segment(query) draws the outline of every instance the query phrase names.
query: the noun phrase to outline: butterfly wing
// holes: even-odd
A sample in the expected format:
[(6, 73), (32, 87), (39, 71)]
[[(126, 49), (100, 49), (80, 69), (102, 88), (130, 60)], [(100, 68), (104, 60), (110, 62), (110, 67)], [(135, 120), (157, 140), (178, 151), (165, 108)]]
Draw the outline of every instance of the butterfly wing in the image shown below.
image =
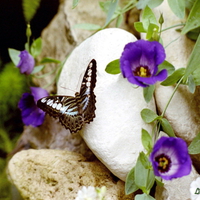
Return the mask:
[(96, 110), (95, 104), (96, 100), (95, 99), (94, 89), (96, 82), (96, 61), (93, 59), (89, 64), (84, 75), (80, 90), (80, 93), (75, 93), (75, 97), (69, 96), (51, 96), (45, 97), (39, 100), (38, 99), (37, 105), (38, 107), (47, 113), (51, 116), (58, 118), (62, 125), (64, 125), (66, 129), (69, 129), (71, 133), (74, 133), (81, 129), (84, 123), (90, 123), (93, 119), (95, 116), (95, 108)]
[(83, 79), (80, 90), (79, 98), (77, 98), (80, 105), (84, 121), (84, 123), (89, 123), (92, 121), (95, 116), (95, 109), (96, 109), (95, 105), (96, 101), (96, 97), (94, 93), (94, 89), (96, 84), (96, 73), (97, 71), (96, 60), (93, 59), (89, 64), (85, 73)]
[(78, 106), (76, 98), (71, 96), (48, 96), (38, 100), (37, 105), (38, 107), (47, 113), (51, 116), (58, 118), (62, 125), (64, 125), (66, 129), (69, 129), (71, 133), (74, 133), (81, 129), (83, 125), (83, 120), (82, 116), (79, 111), (79, 106)]

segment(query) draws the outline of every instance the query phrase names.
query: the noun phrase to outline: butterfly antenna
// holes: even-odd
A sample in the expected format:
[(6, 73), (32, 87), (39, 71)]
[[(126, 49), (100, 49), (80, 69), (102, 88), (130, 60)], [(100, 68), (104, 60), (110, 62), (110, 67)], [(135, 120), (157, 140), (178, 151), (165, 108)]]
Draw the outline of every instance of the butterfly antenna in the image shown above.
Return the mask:
[(60, 85), (61, 88), (71, 91), (74, 93), (77, 91), (71, 90), (73, 89), (67, 88), (65, 87)]

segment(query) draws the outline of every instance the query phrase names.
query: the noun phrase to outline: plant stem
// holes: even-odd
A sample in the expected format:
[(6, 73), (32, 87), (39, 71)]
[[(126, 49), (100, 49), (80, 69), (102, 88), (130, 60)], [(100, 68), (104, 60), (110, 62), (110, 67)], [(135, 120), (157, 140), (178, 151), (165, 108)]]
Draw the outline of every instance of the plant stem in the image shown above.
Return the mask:
[(165, 108), (162, 113), (161, 116), (162, 117), (164, 117), (166, 111), (172, 99), (180, 84), (184, 77), (183, 75), (176, 85), (176, 87), (175, 87), (173, 92), (165, 107)]

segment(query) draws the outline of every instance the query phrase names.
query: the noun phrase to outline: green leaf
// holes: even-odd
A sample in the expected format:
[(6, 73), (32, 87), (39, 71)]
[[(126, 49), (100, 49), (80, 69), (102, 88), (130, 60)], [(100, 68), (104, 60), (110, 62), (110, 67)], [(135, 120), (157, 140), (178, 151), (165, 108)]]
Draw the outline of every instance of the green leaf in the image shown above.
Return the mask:
[(40, 0), (23, 0), (22, 3), (23, 8), (23, 12), (25, 19), (27, 23), (31, 21), (31, 20), (34, 16), (40, 4)]
[(200, 133), (198, 133), (197, 136), (196, 136), (188, 147), (189, 154), (199, 154), (200, 152)]
[(125, 187), (125, 191), (126, 195), (130, 194), (138, 190), (139, 189), (137, 185), (135, 183), (134, 178), (134, 174), (135, 168), (132, 168), (130, 172), (128, 174), (126, 178)]
[(4, 123), (10, 117), (14, 114), (9, 112), (12, 111), (10, 110), (15, 111), (18, 103), (21, 96), (25, 91), (26, 87), (27, 80), (26, 82), (26, 77), (22, 74), (21, 74), (19, 69), (18, 68), (14, 66), (14, 64), (10, 62), (10, 63), (5, 65), (0, 74), (0, 117), (0, 125), (3, 121)]
[(134, 28), (135, 28), (137, 32), (141, 32), (146, 33), (146, 31), (143, 26), (143, 23), (141, 22), (135, 22), (134, 24)]
[(73, 0), (72, 7), (73, 10), (78, 4), (80, 0)]
[(13, 146), (12, 142), (8, 136), (8, 134), (9, 133), (5, 132), (5, 130), (0, 128), (0, 140), (2, 143), (2, 147), (0, 149), (6, 152), (6, 153), (10, 153), (12, 151), (13, 147)]
[[(192, 74), (196, 86), (200, 85), (200, 68), (198, 68)], [(188, 81), (189, 81), (189, 78), (188, 78)], [(190, 77), (190, 76), (189, 76)]]
[(40, 62), (41, 64), (50, 63), (57, 63), (57, 64), (61, 63), (61, 61), (48, 57), (43, 58)]
[(151, 9), (156, 7), (160, 5), (163, 1), (164, 0), (141, 0), (137, 3), (136, 7), (139, 9), (143, 9), (148, 5)]
[(150, 23), (148, 27), (147, 33), (146, 36), (147, 41), (148, 40), (152, 38), (153, 36), (154, 34), (155, 36), (155, 32), (157, 36), (158, 35), (159, 27), (158, 25), (151, 23)]
[(187, 19), (186, 24), (181, 33), (184, 34), (185, 34), (190, 31), (194, 29), (199, 27), (200, 25), (200, 1), (198, 0), (196, 0), (196, 1), (193, 6)]
[(163, 184), (161, 177), (155, 176), (155, 180), (157, 184), (158, 185), (163, 187), (164, 186), (164, 182)]
[(146, 169), (150, 169), (152, 166), (147, 156), (147, 154), (146, 156), (144, 152), (140, 152), (140, 160), (142, 164), (145, 168)]
[(146, 102), (149, 103), (151, 100), (153, 96), (155, 89), (155, 85), (150, 85), (150, 86), (143, 88), (143, 95)]
[(181, 18), (181, 19), (185, 17), (185, 0), (168, 0), (169, 7), (170, 7), (172, 11), (177, 17)]
[(166, 80), (161, 83), (161, 85), (166, 86), (172, 85), (178, 82), (178, 80), (180, 80), (183, 76), (185, 72), (185, 68), (180, 68), (175, 71), (174, 72), (174, 73), (169, 76)]
[(118, 27), (122, 24), (123, 20), (123, 15), (121, 14), (117, 17), (116, 26), (117, 27)]
[(150, 23), (155, 24), (157, 24), (157, 21), (155, 16), (151, 9), (150, 9), (147, 5), (143, 11), (142, 16), (142, 18), (143, 26), (145, 30), (148, 30), (148, 27)]
[(142, 143), (144, 147), (147, 151), (148, 152), (150, 152), (152, 149), (153, 143), (152, 142), (152, 138), (150, 134), (144, 129), (142, 129)]
[(19, 53), (20, 55), (20, 51), (10, 48), (9, 47), (8, 52), (10, 57), (15, 66), (17, 66), (20, 60)]
[[(145, 154), (141, 152), (139, 155), (139, 156), (136, 163), (134, 177), (135, 175), (135, 182), (138, 187), (145, 193), (149, 193), (149, 192), (153, 185), (155, 180), (155, 177), (153, 171), (150, 169), (145, 168), (145, 167), (142, 162), (144, 155)], [(148, 158), (147, 161), (148, 163), (145, 165), (149, 165), (148, 162), (149, 164)]]
[(143, 120), (143, 121), (147, 123), (151, 123), (156, 120), (160, 118), (156, 113), (149, 109), (143, 109), (141, 112), (141, 117)]
[(135, 196), (135, 200), (157, 200), (148, 194), (144, 194), (146, 193), (142, 194), (138, 194)]
[(164, 69), (166, 69), (168, 73), (168, 77), (169, 76), (175, 71), (175, 68), (172, 64), (165, 60), (163, 63), (158, 66), (158, 70), (159, 72)]
[(194, 78), (191, 74), (188, 78), (188, 85), (189, 91), (193, 94), (195, 92), (196, 86), (194, 79)]
[(35, 66), (32, 72), (30, 73), (33, 74), (40, 72), (44, 67), (44, 65), (38, 65), (40, 66)]
[(191, 10), (193, 6), (193, 4), (194, 4), (196, 0), (185, 0), (185, 4), (187, 9)]
[(190, 31), (186, 34), (188, 38), (192, 39), (190, 40), (195, 40), (196, 41), (199, 35), (200, 31), (200, 27), (197, 28)]
[(172, 128), (169, 122), (166, 118), (162, 118), (158, 121), (160, 121), (163, 131), (169, 136), (172, 137), (176, 137)]
[(193, 73), (195, 70), (199, 68), (200, 58), (199, 54), (200, 50), (200, 35), (199, 35), (194, 47), (188, 61), (187, 66), (185, 72), (184, 79), (185, 83), (189, 75)]
[(110, 74), (119, 74), (121, 72), (120, 67), (119, 59), (117, 59), (115, 60), (110, 62), (106, 67), (105, 71)]
[(73, 27), (75, 28), (87, 30), (94, 31), (102, 29), (101, 28), (101, 26), (96, 24), (86, 23), (82, 23), (80, 24), (75, 24)]
[(112, 20), (114, 14), (117, 8), (117, 7), (119, 0), (111, 0), (108, 11), (106, 21), (104, 27), (106, 27)]
[(38, 38), (32, 43), (31, 48), (31, 55), (35, 58), (41, 53), (42, 47), (42, 40), (40, 37)]

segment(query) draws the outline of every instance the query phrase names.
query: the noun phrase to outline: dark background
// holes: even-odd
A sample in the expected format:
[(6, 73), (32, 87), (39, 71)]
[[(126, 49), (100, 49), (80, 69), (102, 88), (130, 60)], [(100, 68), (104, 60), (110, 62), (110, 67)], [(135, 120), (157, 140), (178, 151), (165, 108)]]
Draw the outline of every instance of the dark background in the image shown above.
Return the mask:
[[(24, 45), (26, 42), (26, 23), (23, 16), (22, 5), (22, 0), (0, 0), (0, 62), (0, 69), (2, 69), (5, 63), (9, 62), (10, 60), (9, 56), (8, 55), (8, 48), (13, 48), (19, 50), (24, 50)], [(37, 38), (40, 36), (41, 32), (49, 23), (56, 13), (57, 13), (59, 4), (59, 0), (41, 0), (40, 6), (37, 11), (37, 12), (31, 22), (32, 38)]]

